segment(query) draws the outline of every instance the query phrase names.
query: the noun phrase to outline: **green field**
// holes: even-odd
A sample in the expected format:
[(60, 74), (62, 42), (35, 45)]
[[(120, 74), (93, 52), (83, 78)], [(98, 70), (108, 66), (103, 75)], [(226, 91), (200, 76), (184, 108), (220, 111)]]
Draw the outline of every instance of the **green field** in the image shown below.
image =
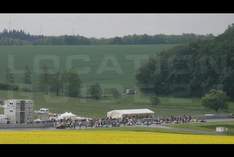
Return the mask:
[(234, 121), (227, 121), (223, 122), (212, 122), (202, 123), (186, 124), (178, 124), (172, 125), (173, 127), (182, 128), (195, 128), (193, 129), (199, 128), (203, 128), (205, 130), (212, 130), (216, 128), (217, 126), (222, 127), (226, 127), (234, 129)]
[[(135, 96), (123, 96), (119, 99), (109, 98), (103, 98), (99, 101), (88, 99), (71, 98), (67, 97), (61, 97), (50, 95), (44, 95), (40, 93), (15, 92), (9, 91), (0, 91), (0, 96), (5, 99), (12, 98), (25, 98), (34, 100), (34, 109), (38, 109), (42, 107), (48, 107), (51, 112), (61, 113), (66, 112), (72, 112), (76, 114), (81, 116), (98, 117), (104, 117), (107, 111), (118, 109), (127, 109), (144, 108), (148, 108), (153, 110), (159, 116), (164, 116), (177, 115), (190, 114), (195, 116), (200, 115), (207, 113), (214, 113), (214, 111), (206, 109), (200, 104), (200, 99), (194, 98), (195, 99), (189, 98), (182, 98), (164, 97), (160, 97), (161, 104), (157, 106), (152, 106), (148, 97), (138, 94)], [(234, 113), (234, 102), (229, 102), (229, 108), (228, 113)]]
[(230, 135), (234, 135), (234, 121), (223, 121), (221, 122), (212, 122), (202, 123), (186, 124), (177, 124), (171, 125), (171, 127), (176, 128), (189, 129), (201, 131), (206, 131), (212, 133), (214, 133), (216, 129), (216, 127), (224, 127), (229, 129), (228, 132), (227, 132), (223, 134)]
[[(26, 65), (30, 66), (33, 71), (34, 76), (41, 70), (37, 67), (43, 66), (41, 65), (46, 64), (49, 66), (51, 72), (55, 72), (61, 69), (70, 69), (70, 67), (74, 67), (78, 70), (82, 80), (84, 84), (88, 83), (86, 84), (97, 82), (107, 86), (114, 86), (135, 87), (135, 72), (138, 67), (138, 60), (140, 63), (142, 62), (151, 56), (155, 55), (161, 51), (171, 48), (176, 45), (163, 44), (161, 45), (112, 45), (104, 46), (106, 45), (94, 46), (0, 46), (0, 80), (5, 81), (5, 73), (7, 65), (13, 68), (13, 72), (17, 73), (16, 80), (18, 83), (22, 83), (22, 73)], [(36, 78), (34, 77), (34, 83)]]

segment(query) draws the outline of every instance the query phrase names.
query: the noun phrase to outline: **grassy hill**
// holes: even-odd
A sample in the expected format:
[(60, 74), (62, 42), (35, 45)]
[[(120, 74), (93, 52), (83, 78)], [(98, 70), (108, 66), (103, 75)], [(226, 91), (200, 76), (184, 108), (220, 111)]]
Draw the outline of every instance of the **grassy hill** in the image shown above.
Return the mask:
[(138, 60), (143, 61), (148, 58), (156, 54), (161, 51), (174, 47), (175, 45), (164, 44), (160, 45), (116, 45), (84, 46), (0, 46), (0, 79), (3, 83), (5, 80), (5, 73), (7, 66), (13, 67), (16, 74), (15, 78), (18, 83), (22, 83), (23, 71), (27, 64), (33, 70), (34, 80), (35, 83), (36, 74), (40, 71), (38, 67), (44, 65), (42, 64), (47, 64), (52, 72), (56, 72), (60, 69), (69, 69), (70, 65), (78, 70), (81, 76), (81, 78), (84, 84), (88, 83), (98, 82), (102, 84), (109, 85), (124, 86), (130, 87), (135, 86), (135, 72), (138, 67), (134, 65)]
[[(134, 57), (140, 58), (143, 61), (149, 57), (155, 55), (161, 51), (176, 46), (174, 45), (111, 45), (107, 46), (0, 46), (0, 80), (4, 83), (6, 66), (13, 66), (17, 73), (16, 78), (17, 83), (21, 83), (22, 81), (24, 67), (28, 65), (33, 69), (34, 79), (37, 73), (37, 61), (40, 61), (41, 65), (45, 63), (49, 65), (53, 71), (57, 71), (59, 69), (64, 69), (70, 62), (79, 71), (84, 85), (91, 83), (98, 82), (108, 87), (135, 87), (135, 72), (137, 68), (134, 64)], [(162, 116), (179, 115), (183, 114), (200, 115), (206, 113), (213, 113), (213, 111), (205, 109), (200, 105), (200, 99), (183, 98), (161, 97), (161, 104), (158, 106), (153, 106), (151, 105), (148, 97), (144, 96), (139, 93), (135, 96), (124, 96), (118, 100), (111, 97), (106, 97), (99, 101), (87, 99), (83, 99), (64, 97), (59, 97), (52, 95), (44, 95), (41, 93), (17, 92), (9, 91), (0, 91), (0, 98), (6, 99), (11, 98), (25, 98), (34, 100), (34, 109), (45, 107), (49, 108), (51, 112), (61, 113), (66, 112), (72, 112), (80, 116), (99, 117), (105, 116), (107, 111), (115, 109), (123, 109), (146, 108), (152, 109), (157, 115)], [(234, 112), (234, 106), (231, 102), (229, 112)], [(78, 60), (71, 62), (68, 59), (77, 58)], [(53, 61), (58, 62), (58, 67), (54, 66)], [(12, 62), (11, 60), (12, 55), (14, 60)], [(107, 71), (109, 67), (111, 71)], [(2, 112), (1, 107), (0, 112)]]

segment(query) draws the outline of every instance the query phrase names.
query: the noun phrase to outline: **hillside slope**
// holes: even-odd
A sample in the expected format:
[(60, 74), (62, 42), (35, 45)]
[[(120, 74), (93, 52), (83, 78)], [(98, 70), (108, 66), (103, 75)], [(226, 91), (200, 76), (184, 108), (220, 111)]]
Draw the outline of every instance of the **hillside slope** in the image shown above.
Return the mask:
[(165, 45), (124, 45), (94, 46), (0, 46), (0, 79), (3, 83), (6, 79), (6, 70), (8, 65), (15, 76), (16, 83), (22, 83), (24, 74), (25, 66), (29, 66), (33, 72), (34, 78), (33, 83), (36, 84), (38, 79), (38, 75), (41, 71), (40, 67), (44, 65), (48, 65), (50, 72), (54, 73), (60, 70), (69, 69), (72, 67), (76, 68), (78, 71), (84, 84), (98, 82), (102, 84), (113, 84), (117, 86), (135, 86), (135, 72), (137, 68), (138, 61), (142, 62), (151, 56), (158, 54), (161, 50), (166, 50), (175, 46), (176, 45), (163, 44)]

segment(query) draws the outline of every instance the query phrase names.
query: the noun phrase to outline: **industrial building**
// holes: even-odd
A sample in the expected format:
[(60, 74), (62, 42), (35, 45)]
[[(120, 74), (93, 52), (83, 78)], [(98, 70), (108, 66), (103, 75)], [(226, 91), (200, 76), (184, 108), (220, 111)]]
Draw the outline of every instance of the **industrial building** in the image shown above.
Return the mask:
[(33, 121), (33, 116), (32, 118), (33, 112), (33, 101), (31, 100), (15, 99), (11, 99), (9, 100), (5, 100), (4, 103), (4, 114), (7, 118), (9, 121), (9, 123), (15, 124), (19, 124), (32, 123)]
[(154, 112), (148, 109), (129, 109), (127, 110), (114, 110), (107, 112), (107, 117), (115, 119), (130, 118), (148, 118), (153, 117), (154, 113)]

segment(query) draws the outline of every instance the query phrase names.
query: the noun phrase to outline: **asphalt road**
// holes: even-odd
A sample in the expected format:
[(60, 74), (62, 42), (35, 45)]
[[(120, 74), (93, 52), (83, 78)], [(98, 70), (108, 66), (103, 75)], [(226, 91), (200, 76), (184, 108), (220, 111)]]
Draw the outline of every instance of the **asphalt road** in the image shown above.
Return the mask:
[(229, 118), (225, 119), (208, 119), (205, 121), (210, 122), (222, 122), (233, 121), (234, 123), (234, 118)]

